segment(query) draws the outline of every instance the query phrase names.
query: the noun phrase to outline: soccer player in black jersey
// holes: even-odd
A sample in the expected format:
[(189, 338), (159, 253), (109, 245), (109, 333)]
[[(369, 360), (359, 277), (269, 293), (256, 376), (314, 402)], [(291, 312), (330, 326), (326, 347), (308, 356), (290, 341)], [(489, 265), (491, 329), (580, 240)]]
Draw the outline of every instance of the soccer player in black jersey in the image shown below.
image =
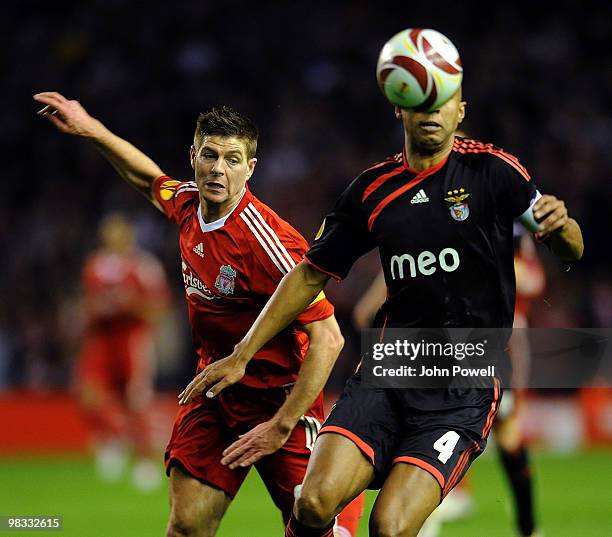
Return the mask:
[[(211, 398), (241, 377), (252, 355), (310, 304), (331, 278), (342, 280), (359, 257), (378, 246), (388, 292), (380, 324), (389, 327), (512, 327), (515, 296), (513, 257), (513, 221), (521, 218), (537, 226), (538, 237), (563, 259), (576, 260), (582, 256), (583, 242), (579, 225), (569, 217), (564, 202), (551, 195), (540, 195), (524, 167), (511, 155), (489, 144), (453, 137), (464, 116), (465, 106), (459, 90), (448, 102), (432, 113), (395, 109), (404, 126), (405, 142), (402, 152), (364, 171), (349, 185), (326, 218), (306, 258), (287, 274), (245, 338), (237, 345), (232, 355), (210, 366), (190, 383), (183, 397), (191, 398), (204, 391)], [(330, 536), (334, 517), (353, 497), (368, 487), (382, 486), (370, 517), (371, 536), (415, 536), (430, 513), (461, 478), (475, 457), (482, 451), (502, 393), (497, 380), (490, 389), (454, 390), (450, 389), (400, 390), (364, 388), (359, 372), (348, 381), (345, 390), (320, 433), (293, 516), (287, 528), (288, 537)], [(229, 456), (233, 464), (245, 464), (264, 440), (252, 439), (235, 445)], [(457, 436), (444, 456), (433, 446), (454, 430)]]

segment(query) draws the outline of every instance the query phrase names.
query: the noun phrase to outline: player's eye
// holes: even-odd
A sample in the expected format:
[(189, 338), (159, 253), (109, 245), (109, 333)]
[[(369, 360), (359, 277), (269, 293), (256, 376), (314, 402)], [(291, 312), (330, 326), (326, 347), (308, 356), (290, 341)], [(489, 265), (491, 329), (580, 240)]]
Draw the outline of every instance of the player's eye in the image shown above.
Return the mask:
[(228, 158), (228, 162), (233, 165), (235, 165), (239, 163), (238, 159), (234, 158), (230, 158), (229, 160)]

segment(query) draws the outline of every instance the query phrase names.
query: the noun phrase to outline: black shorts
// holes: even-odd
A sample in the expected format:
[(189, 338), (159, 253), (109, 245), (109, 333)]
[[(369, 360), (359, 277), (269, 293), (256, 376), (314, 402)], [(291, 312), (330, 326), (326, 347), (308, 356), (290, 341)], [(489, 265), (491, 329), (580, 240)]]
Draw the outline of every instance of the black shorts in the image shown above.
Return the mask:
[[(359, 371), (348, 380), (342, 395), (319, 433), (339, 433), (355, 443), (375, 468), (375, 478), (368, 488), (380, 488), (393, 465), (401, 462), (415, 465), (429, 472), (440, 485), (443, 497), (460, 481), (472, 462), (483, 450), (501, 398), (501, 386), (497, 378), (491, 389), (480, 389), (442, 390), (438, 389), (402, 390), (363, 387)], [(428, 398), (432, 403), (432, 410), (426, 410)]]

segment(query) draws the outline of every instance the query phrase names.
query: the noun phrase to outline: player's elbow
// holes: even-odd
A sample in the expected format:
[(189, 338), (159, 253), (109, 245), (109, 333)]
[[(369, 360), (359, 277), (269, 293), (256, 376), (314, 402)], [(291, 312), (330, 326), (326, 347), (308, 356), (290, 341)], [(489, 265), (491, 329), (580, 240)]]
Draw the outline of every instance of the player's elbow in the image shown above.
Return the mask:
[(345, 343), (345, 340), (338, 326), (334, 319), (334, 326), (329, 327), (326, 333), (326, 339), (325, 343), (326, 347), (332, 351), (335, 356), (339, 355), (343, 348)]
[(307, 333), (308, 331), (311, 346), (327, 350), (329, 354), (335, 358), (339, 355), (345, 343), (345, 341), (337, 322), (333, 315), (325, 320), (307, 325)]
[(330, 346), (338, 356), (342, 350), (345, 344), (345, 340), (338, 328), (338, 331), (331, 335), (330, 340)]

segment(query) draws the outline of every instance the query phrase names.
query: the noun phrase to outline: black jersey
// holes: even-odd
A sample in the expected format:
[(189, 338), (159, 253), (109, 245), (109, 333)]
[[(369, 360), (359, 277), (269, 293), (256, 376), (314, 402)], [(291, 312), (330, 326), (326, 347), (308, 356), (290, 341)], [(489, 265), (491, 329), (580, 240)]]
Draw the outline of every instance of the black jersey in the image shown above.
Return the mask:
[(512, 327), (515, 298), (515, 282), (513, 258), (513, 221), (528, 209), (536, 196), (536, 188), (528, 173), (515, 157), (492, 145), (465, 138), (456, 138), (451, 153), (439, 164), (420, 172), (410, 169), (403, 154), (396, 155), (364, 171), (349, 185), (325, 220), (306, 258), (313, 266), (337, 279), (343, 279), (358, 258), (378, 246), (389, 297), (382, 308), (385, 326), (393, 327), (491, 327), (508, 328)]

